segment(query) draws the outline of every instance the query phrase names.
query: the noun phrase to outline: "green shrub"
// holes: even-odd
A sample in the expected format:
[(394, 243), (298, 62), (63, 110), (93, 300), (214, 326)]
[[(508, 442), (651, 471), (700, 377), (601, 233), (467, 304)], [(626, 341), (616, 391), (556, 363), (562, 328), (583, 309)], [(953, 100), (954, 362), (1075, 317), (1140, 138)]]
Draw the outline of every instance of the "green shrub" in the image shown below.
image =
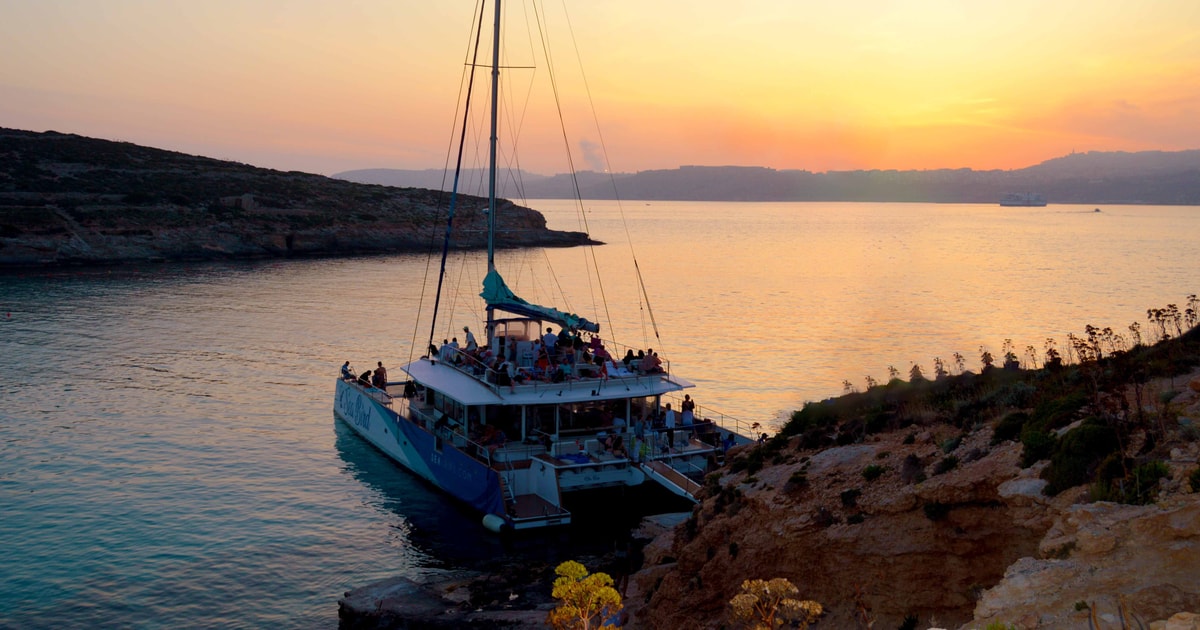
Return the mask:
[(992, 445), (1000, 444), (1001, 442), (1018, 439), (1024, 426), (1030, 420), (1030, 416), (1027, 412), (1017, 411), (1009, 414), (999, 421), (994, 430), (991, 442)]
[(1021, 441), (1023, 445), (1021, 460), (1021, 467), (1026, 468), (1041, 460), (1048, 458), (1053, 454), (1057, 437), (1037, 426), (1026, 425), (1021, 434)]
[(1043, 430), (1053, 430), (1070, 424), (1074, 419), (1077, 413), (1089, 400), (1084, 392), (1074, 392), (1059, 398), (1053, 398), (1042, 401), (1035, 409), (1032, 415), (1032, 420), (1041, 426)]
[(1051, 458), (1051, 464), (1042, 472), (1042, 478), (1049, 482), (1044, 492), (1048, 495), (1053, 496), (1069, 488), (1088, 482), (1100, 462), (1119, 449), (1119, 441), (1115, 431), (1098, 420), (1090, 420), (1068, 432), (1057, 443)]
[(873, 464), (863, 468), (862, 475), (865, 480), (869, 482), (878, 479), (887, 470), (884, 466)]
[(939, 446), (944, 453), (948, 454), (958, 448), (962, 440), (962, 436), (958, 436), (945, 441)]
[(938, 462), (935, 466), (932, 474), (936, 476), (950, 471), (957, 467), (959, 462), (958, 458), (952, 455), (949, 455)]
[(1159, 480), (1170, 475), (1170, 471), (1165, 462), (1154, 460), (1136, 467), (1131, 475), (1133, 494), (1127, 494), (1125, 502), (1136, 504), (1150, 504), (1157, 498)]

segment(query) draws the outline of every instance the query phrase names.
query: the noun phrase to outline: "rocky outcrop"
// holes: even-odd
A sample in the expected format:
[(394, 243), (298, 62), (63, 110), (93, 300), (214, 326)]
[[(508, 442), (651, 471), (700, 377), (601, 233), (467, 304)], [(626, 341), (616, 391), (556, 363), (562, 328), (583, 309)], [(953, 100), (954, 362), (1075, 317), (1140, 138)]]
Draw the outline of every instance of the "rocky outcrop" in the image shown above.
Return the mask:
[(1039, 558), (1025, 557), (1009, 567), (1000, 583), (984, 592), (976, 607), (972, 627), (983, 627), (990, 622), (1002, 622), (1021, 628), (1064, 629), (1086, 627), (1090, 617), (1102, 628), (1110, 628), (1137, 627), (1132, 621), (1146, 623), (1167, 618), (1182, 610), (1200, 610), (1200, 494), (1178, 495), (1159, 505), (1135, 506), (1104, 503), (1072, 506), (1062, 512), (1039, 546)]
[[(1085, 628), (1087, 611), (1075, 611), (1076, 602), (1089, 602), (1101, 623), (1123, 611), (1147, 622), (1164, 619), (1179, 611), (1200, 609), (1200, 501), (1188, 492), (1182, 471), (1195, 469), (1195, 443), (1172, 454), (1174, 479), (1163, 488), (1170, 502), (1152, 507), (1084, 503), (1085, 488), (1077, 488), (1052, 498), (1044, 496), (1039, 467), (1019, 468), (1020, 444), (989, 445), (991, 430), (978, 430), (950, 449), (957, 429), (928, 429), (909, 444), (898, 434), (877, 436), (876, 441), (813, 452), (783, 450), (782, 462), (753, 473), (728, 474), (707, 488), (708, 495), (686, 523), (646, 545), (644, 569), (633, 577), (626, 600), (634, 628), (717, 627), (727, 624), (726, 607), (744, 579), (785, 577), (799, 587), (801, 597), (822, 603), (827, 611), (821, 627), (854, 627), (864, 619), (875, 619), (875, 627), (898, 627), (909, 615), (919, 620), (919, 626), (983, 628), (992, 620), (1024, 627)], [(873, 465), (884, 471), (871, 482), (863, 472)], [(945, 473), (936, 474), (952, 455), (959, 463)]]
[[(357, 184), (305, 173), (277, 171), (122, 143), (48, 132), (38, 133), (0, 129), (0, 265), (104, 264), (131, 261), (196, 260), (424, 251), (441, 248), (450, 196), (436, 191)], [(584, 233), (549, 230), (541, 213), (503, 201), (497, 211), (498, 247), (567, 246), (592, 243)], [(451, 245), (459, 249), (486, 246), (486, 199), (459, 195)]]
[[(637, 589), (626, 601), (632, 608), (644, 603), (632, 616), (641, 627), (660, 628), (678, 627), (693, 619), (707, 620), (700, 627), (718, 627), (742, 579), (785, 577), (800, 588), (801, 596), (824, 604), (831, 627), (853, 627), (856, 616), (866, 614), (883, 627), (897, 627), (907, 614), (957, 625), (969, 620), (978, 591), (1001, 580), (1007, 567), (1019, 558), (1036, 552), (1037, 544), (1052, 524), (1032, 470), (1022, 473), (1017, 465), (1019, 446), (1008, 443), (953, 470), (913, 485), (903, 482), (901, 475), (906, 460), (931, 469), (944, 455), (938, 444), (946, 437), (930, 431), (912, 444), (903, 444), (903, 435), (885, 436), (876, 442), (792, 455), (792, 462), (768, 467), (752, 475), (741, 473), (721, 479), (720, 489), (696, 509), (692, 521), (647, 547), (645, 569), (632, 580)], [(954, 450), (963, 459), (988, 445), (982, 431)], [(875, 481), (867, 481), (862, 472), (872, 464), (886, 469)]]

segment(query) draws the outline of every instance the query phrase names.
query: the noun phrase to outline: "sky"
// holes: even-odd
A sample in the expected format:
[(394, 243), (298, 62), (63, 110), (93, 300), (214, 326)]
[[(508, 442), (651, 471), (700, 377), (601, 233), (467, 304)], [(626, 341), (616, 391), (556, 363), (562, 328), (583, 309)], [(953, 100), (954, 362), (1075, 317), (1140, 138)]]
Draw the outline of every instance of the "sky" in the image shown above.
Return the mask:
[[(514, 1), (505, 4), (504, 82), (501, 142), (506, 148), (519, 137), (521, 150), (502, 149), (505, 160), (537, 173), (565, 173), (569, 154), (576, 168), (628, 172), (692, 165), (739, 165), (817, 171), (857, 169), (1020, 168), (1073, 152), (1200, 149), (1200, 3), (1195, 0), (740, 0), (556, 0), (536, 4)], [(477, 3), (459, 0), (0, 0), (0, 127), (61, 132), (130, 142), (278, 169), (330, 174), (357, 168), (442, 168), (457, 134), (460, 92)], [(474, 118), (468, 136), (484, 135)], [(547, 87), (554, 76), (558, 101)]]

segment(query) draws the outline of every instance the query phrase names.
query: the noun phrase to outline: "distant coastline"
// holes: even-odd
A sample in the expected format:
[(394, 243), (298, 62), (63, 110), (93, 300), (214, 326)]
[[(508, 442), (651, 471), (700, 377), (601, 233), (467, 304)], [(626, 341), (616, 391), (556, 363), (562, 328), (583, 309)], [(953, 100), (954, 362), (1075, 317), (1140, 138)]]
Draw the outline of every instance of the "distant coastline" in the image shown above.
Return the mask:
[[(609, 174), (587, 171), (571, 175), (548, 176), (524, 172), (520, 173), (524, 198), (572, 198), (575, 180), (584, 199), (615, 199), (699, 201), (817, 201), (971, 203), (997, 204), (1006, 193), (1038, 192), (1051, 204), (1115, 204), (1200, 205), (1200, 150), (1172, 152), (1092, 152), (1071, 154), (1022, 169), (977, 171), (972, 169), (828, 171), (823, 173), (742, 166), (686, 166), (674, 169)], [(438, 187), (444, 178), (441, 170), (366, 169), (337, 173), (334, 177), (354, 182), (396, 186)]]

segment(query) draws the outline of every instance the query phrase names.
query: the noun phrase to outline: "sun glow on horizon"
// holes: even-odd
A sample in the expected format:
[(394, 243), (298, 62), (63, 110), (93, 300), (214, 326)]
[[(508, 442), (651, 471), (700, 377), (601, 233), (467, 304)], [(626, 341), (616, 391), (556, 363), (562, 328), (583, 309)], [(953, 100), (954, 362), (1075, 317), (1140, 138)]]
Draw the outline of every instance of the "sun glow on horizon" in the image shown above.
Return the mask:
[[(1141, 3), (1019, 0), (1002, 4), (927, 0), (868, 1), (838, 5), (751, 0), (736, 9), (712, 1), (648, 3), (618, 0), (534, 9), (526, 2), (508, 4), (505, 21), (516, 31), (549, 31), (563, 111), (585, 146), (607, 146), (612, 170), (629, 172), (691, 164), (735, 164), (818, 171), (846, 169), (1019, 168), (1077, 150), (1180, 150), (1200, 147), (1200, 6), (1185, 0), (1153, 0)], [(343, 7), (313, 1), (245, 3), (220, 0), (205, 3), (55, 0), (9, 7), (0, 33), (0, 122), (3, 126), (114, 138), (271, 167), (330, 173), (359, 167), (437, 168), (445, 161), (474, 4), (368, 0)], [(506, 121), (507, 130), (548, 149), (563, 142), (532, 129), (550, 109), (531, 109)], [(508, 35), (505, 60), (519, 67), (542, 45)], [(522, 153), (522, 167), (535, 172), (562, 172), (561, 160), (543, 158), (540, 151)], [(581, 78), (564, 71), (579, 55), (602, 131), (595, 131)], [(544, 79), (546, 68), (507, 70), (521, 82), (521, 73)], [(513, 86), (508, 96), (518, 104), (528, 93)], [(600, 160), (580, 155), (581, 165), (594, 168)]]

